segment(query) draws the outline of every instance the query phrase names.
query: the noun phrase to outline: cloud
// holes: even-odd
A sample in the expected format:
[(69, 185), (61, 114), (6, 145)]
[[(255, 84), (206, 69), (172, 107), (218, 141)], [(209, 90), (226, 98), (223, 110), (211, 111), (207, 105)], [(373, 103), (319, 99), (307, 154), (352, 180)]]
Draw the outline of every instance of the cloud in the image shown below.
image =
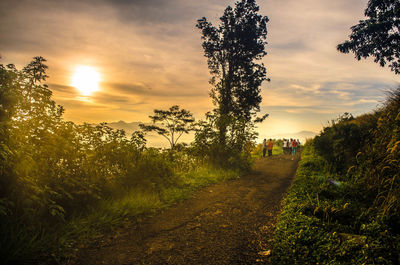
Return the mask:
[[(132, 121), (146, 119), (155, 108), (167, 108), (176, 103), (194, 112), (198, 117), (213, 107), (208, 94), (210, 87), (208, 81), (210, 77), (201, 45), (200, 32), (195, 26), (197, 19), (204, 16), (215, 24), (228, 4), (233, 5), (233, 0), (169, 0), (56, 0), (1, 0), (0, 5), (0, 53), (3, 57), (2, 62), (15, 64), (22, 67), (34, 56), (40, 55), (48, 59), (50, 82), (56, 102), (66, 107), (66, 119), (94, 122), (120, 120)], [(258, 1), (261, 13), (269, 17), (267, 55), (264, 60), (271, 82), (262, 84), (262, 111), (272, 112), (267, 122), (269, 127), (279, 131), (279, 122), (285, 119), (285, 131), (306, 129), (315, 130), (322, 122), (345, 111), (360, 113), (373, 109), (383, 96), (383, 91), (395, 85), (398, 81), (388, 69), (381, 68), (371, 60), (357, 61), (350, 55), (337, 52), (336, 45), (345, 40), (350, 32), (349, 28), (363, 18), (363, 12), (368, 0), (356, 1), (341, 0), (333, 1), (307, 0)], [(96, 68), (102, 75), (101, 91), (88, 98), (82, 98), (76, 89), (70, 86), (70, 80), (76, 65), (88, 65)]]
[[(188, 20), (192, 14), (189, 1), (175, 0), (166, 1), (162, 0), (141, 0), (127, 1), (119, 0), (115, 1), (109, 0), (105, 1), (117, 10), (118, 16), (121, 21), (125, 23), (134, 22), (138, 22), (142, 24), (154, 25), (155, 24), (173, 24)], [(174, 33), (174, 31), (170, 29), (169, 34)], [(186, 10), (189, 12), (182, 12), (182, 10)]]
[(49, 88), (53, 91), (64, 93), (71, 93), (71, 91), (77, 90), (74, 87), (66, 85), (60, 84), (58, 84), (48, 83)]
[(149, 86), (145, 84), (132, 84), (124, 83), (126, 84), (112, 83), (106, 83), (102, 85), (105, 87), (109, 87), (111, 90), (121, 94), (138, 95), (156, 97), (184, 97), (191, 98), (199, 96), (203, 96), (207, 95), (204, 90), (193, 90), (187, 89), (183, 90), (176, 88), (174, 90), (174, 86), (168, 90), (166, 89), (159, 90), (153, 89)]
[(287, 113), (309, 115), (313, 113), (338, 115), (339, 113), (349, 112), (356, 114), (364, 113), (377, 107), (378, 103), (383, 101), (384, 97), (384, 91), (393, 86), (390, 82), (386, 83), (382, 83), (370, 81), (360, 80), (361, 81), (344, 82), (346, 81), (314, 82), (303, 82), (292, 83), (289, 81), (280, 81), (264, 89), (262, 94), (264, 99), (262, 105), (262, 110), (266, 112), (275, 111), (283, 113)]
[(278, 112), (295, 113), (332, 113), (332, 109), (328, 106), (312, 106), (308, 105), (288, 106), (273, 105), (271, 106), (265, 106), (261, 107), (264, 108), (270, 111)]
[(287, 52), (294, 52), (303, 51), (306, 49), (310, 49), (309, 45), (305, 42), (301, 40), (290, 40), (286, 42), (271, 43), (269, 46), (269, 48), (276, 51), (277, 50), (281, 50)]
[(137, 84), (119, 83), (106, 83), (101, 86), (110, 87), (114, 90), (124, 93), (141, 94), (145, 94), (149, 93), (152, 88), (149, 86), (145, 84)]

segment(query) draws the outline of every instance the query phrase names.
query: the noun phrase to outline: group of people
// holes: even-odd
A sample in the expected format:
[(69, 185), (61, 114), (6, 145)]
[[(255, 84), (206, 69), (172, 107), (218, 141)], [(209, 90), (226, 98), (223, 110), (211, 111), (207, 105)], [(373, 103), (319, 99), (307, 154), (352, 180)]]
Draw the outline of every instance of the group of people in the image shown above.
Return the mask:
[(270, 140), (269, 138), (268, 144), (265, 138), (263, 141), (263, 157), (267, 156), (266, 155), (266, 151), (268, 150), (268, 156), (272, 156), (272, 152), (274, 143), (271, 138)]
[(283, 139), (283, 150), (284, 154), (289, 154), (296, 155), (300, 150), (300, 143), (299, 139)]
[[(295, 139), (283, 139), (283, 153), (286, 154), (291, 155), (289, 154), (296, 155), (300, 150), (300, 141)], [(268, 141), (265, 139), (264, 138), (262, 146), (263, 148), (263, 157), (265, 157), (268, 150), (268, 156), (272, 156), (272, 152), (274, 144), (274, 140), (270, 139)]]

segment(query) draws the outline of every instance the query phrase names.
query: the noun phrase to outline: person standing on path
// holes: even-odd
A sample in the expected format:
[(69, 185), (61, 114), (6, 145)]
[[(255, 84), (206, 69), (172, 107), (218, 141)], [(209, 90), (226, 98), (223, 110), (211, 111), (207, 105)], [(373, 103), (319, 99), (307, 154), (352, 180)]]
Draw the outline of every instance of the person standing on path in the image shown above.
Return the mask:
[(263, 151), (262, 149), (263, 153), (263, 157), (267, 156), (266, 155), (267, 146), (267, 142), (265, 138), (263, 141), (263, 145), (262, 143)]
[(292, 154), (293, 156), (296, 155), (297, 148), (297, 144), (298, 145), (296, 140), (294, 139), (293, 138), (292, 145)]
[(283, 138), (282, 142), (282, 146), (283, 154), (285, 154), (285, 150), (286, 144), (285, 138)]
[(283, 139), (283, 152), (285, 155), (289, 154), (289, 150), (288, 152), (289, 146), (289, 140), (287, 139)]
[(269, 139), (268, 144), (268, 156), (272, 156), (272, 152), (274, 143), (273, 143), (272, 139)]
[(301, 144), (298, 138), (297, 141), (297, 151), (296, 151), (299, 155), (300, 153), (300, 148)]

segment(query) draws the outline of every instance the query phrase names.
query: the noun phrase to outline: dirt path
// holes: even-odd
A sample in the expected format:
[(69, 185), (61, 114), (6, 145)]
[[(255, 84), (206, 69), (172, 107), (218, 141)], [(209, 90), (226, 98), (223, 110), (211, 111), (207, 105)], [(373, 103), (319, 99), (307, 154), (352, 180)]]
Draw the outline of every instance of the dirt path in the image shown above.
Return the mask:
[(192, 198), (142, 221), (134, 228), (124, 230), (115, 235), (115, 239), (101, 246), (94, 247), (81, 253), (78, 264), (233, 264), (258, 264), (267, 263), (266, 256), (259, 253), (268, 249), (268, 241), (271, 237), (277, 215), (280, 210), (280, 203), (283, 196), (290, 184), (297, 168), (297, 161), (278, 156), (270, 159), (264, 159), (257, 162), (254, 171), (250, 174), (241, 178), (205, 188), (196, 193)]

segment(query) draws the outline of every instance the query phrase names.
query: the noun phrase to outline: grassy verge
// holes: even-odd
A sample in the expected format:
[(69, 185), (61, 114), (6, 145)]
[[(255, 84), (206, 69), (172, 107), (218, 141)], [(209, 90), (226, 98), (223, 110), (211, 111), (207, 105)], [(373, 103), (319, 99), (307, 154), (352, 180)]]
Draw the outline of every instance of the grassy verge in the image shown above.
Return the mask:
[(392, 233), (383, 223), (368, 212), (368, 206), (363, 204), (365, 194), (361, 194), (356, 181), (328, 174), (325, 170), (324, 160), (316, 155), (310, 144), (302, 151), (302, 158), (295, 179), (284, 201), (284, 206), (277, 225), (273, 241), (271, 260), (273, 264), (398, 264), (399, 260), (400, 236)]
[[(118, 198), (112, 198), (102, 201), (97, 207), (92, 209), (85, 215), (74, 217), (63, 225), (37, 235), (36, 240), (37, 244), (43, 246), (58, 246), (48, 248), (43, 256), (51, 257), (51, 262), (58, 261), (73, 260), (78, 250), (97, 238), (101, 238), (103, 234), (111, 232), (115, 229), (130, 225), (135, 222), (136, 218), (140, 216), (153, 213), (159, 210), (170, 206), (191, 196), (193, 192), (202, 187), (237, 177), (241, 174), (237, 171), (217, 169), (210, 167), (200, 167), (196, 169), (178, 176), (176, 184), (158, 191), (152, 190), (132, 189), (122, 192)], [(51, 238), (47, 234), (52, 234)]]

